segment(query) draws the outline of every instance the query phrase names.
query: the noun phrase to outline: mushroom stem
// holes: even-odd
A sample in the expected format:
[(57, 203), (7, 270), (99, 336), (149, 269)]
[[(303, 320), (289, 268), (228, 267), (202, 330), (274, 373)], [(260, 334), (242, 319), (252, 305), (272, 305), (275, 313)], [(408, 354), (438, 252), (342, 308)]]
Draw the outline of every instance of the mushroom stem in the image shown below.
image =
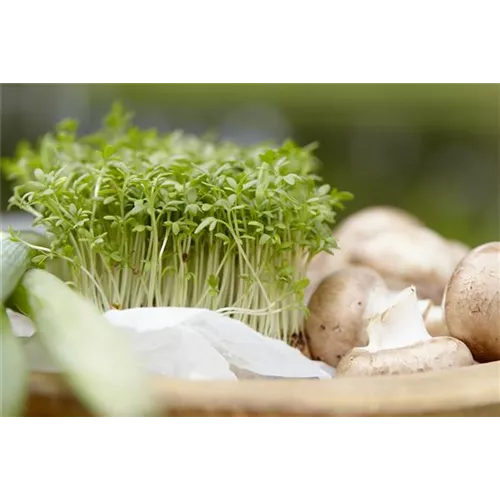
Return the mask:
[(366, 325), (371, 318), (372, 318), (383, 313), (385, 311), (393, 304), (400, 291), (389, 290), (386, 286), (379, 286), (373, 288), (370, 292), (368, 298), (366, 307), (363, 316)]
[(428, 313), (429, 313), (433, 306), (432, 300), (428, 299), (422, 299), (418, 301), (418, 304), (420, 312), (425, 319)]
[(461, 366), (468, 366), (472, 364), (473, 360), (471, 352), (463, 342), (449, 336), (433, 338), (427, 330), (422, 313), (425, 304), (419, 304), (416, 291), (416, 287), (412, 285), (394, 296), (384, 311), (380, 311), (369, 319), (366, 329), (369, 341), (367, 346), (354, 348), (341, 359), (337, 366), (337, 375), (363, 376), (372, 375), (394, 375), (398, 374), (422, 372)]
[(424, 320), (426, 328), (430, 335), (434, 337), (443, 336), (448, 336), (449, 334), (446, 324), (444, 310), (441, 306), (432, 305), (429, 309), (424, 316)]
[(388, 306), (383, 312), (375, 315), (368, 320), (367, 331), (369, 341), (368, 346), (357, 349), (372, 353), (382, 350), (396, 349), (408, 346), (424, 341), (429, 340), (432, 336), (427, 332), (419, 305), (415, 286), (410, 286), (392, 297)]

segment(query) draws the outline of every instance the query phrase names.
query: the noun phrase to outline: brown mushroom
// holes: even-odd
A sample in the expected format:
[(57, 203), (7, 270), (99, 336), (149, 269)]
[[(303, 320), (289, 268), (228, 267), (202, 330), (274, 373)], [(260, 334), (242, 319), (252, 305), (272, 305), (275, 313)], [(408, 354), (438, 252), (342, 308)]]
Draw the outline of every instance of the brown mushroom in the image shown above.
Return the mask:
[(368, 322), (367, 331), (369, 341), (367, 346), (355, 348), (345, 355), (337, 366), (337, 376), (364, 376), (405, 374), (472, 365), (474, 361), (471, 353), (467, 346), (459, 340), (451, 337), (431, 337), (426, 330), (421, 312), (419, 308), (415, 287), (411, 286), (402, 291), (393, 298), (391, 303), (383, 312), (372, 317)]
[(431, 336), (435, 337), (442, 336), (450, 336), (446, 324), (443, 307), (432, 304), (426, 313), (424, 317), (424, 322), (427, 329)]
[(317, 287), (326, 277), (338, 270), (348, 266), (350, 262), (349, 250), (362, 243), (369, 237), (388, 230), (401, 229), (424, 225), (418, 218), (400, 208), (382, 205), (364, 208), (352, 214), (338, 224), (333, 233), (340, 248), (335, 250), (333, 254), (322, 252), (316, 255), (309, 264), (307, 273), (310, 283), (305, 292), (305, 302), (307, 303)]
[(322, 281), (311, 297), (308, 305), (310, 313), (305, 322), (305, 332), (312, 359), (324, 361), (329, 365), (335, 367), (343, 355), (357, 345), (365, 345), (367, 340), (363, 327), (363, 315), (370, 295), (375, 290), (386, 290), (383, 280), (374, 270), (360, 266), (351, 266), (335, 272)]
[(430, 335), (434, 337), (439, 336), (445, 336), (449, 335), (446, 324), (443, 307), (439, 305), (435, 305), (430, 299), (426, 299), (424, 300), (419, 300), (419, 306), (424, 320), (425, 326)]
[(450, 277), (456, 265), (456, 257), (451, 252), (447, 241), (434, 231), (425, 227), (414, 226), (403, 229), (388, 230), (367, 238), (364, 242), (350, 249), (350, 259), (351, 263), (362, 265), (375, 269), (384, 279), (388, 287), (392, 290), (400, 290), (412, 284), (416, 286), (418, 296), (422, 299), (429, 298), (435, 303), (441, 303), (443, 293)]
[(314, 256), (309, 265), (307, 271), (307, 277), (310, 283), (309, 284), (305, 291), (305, 303), (308, 304), (312, 295), (320, 283), (328, 276), (340, 269), (348, 265), (346, 253), (338, 249), (334, 251), (333, 255), (326, 252), (322, 252)]
[[(374, 206), (359, 210), (342, 221), (332, 233), (341, 248), (335, 250), (334, 255), (323, 253), (316, 255), (309, 265), (307, 275), (310, 281), (305, 293), (306, 305), (320, 282), (334, 272), (353, 264), (373, 268), (382, 276), (391, 290), (399, 290), (412, 284), (416, 286), (419, 298), (424, 299), (429, 298), (436, 304), (440, 304), (443, 299), (444, 290), (453, 271), (462, 258), (468, 253), (470, 247), (459, 241), (445, 239), (436, 232), (425, 226), (423, 222), (413, 215), (399, 208), (390, 206)], [(439, 312), (437, 306), (432, 311), (431, 318)]]
[(480, 362), (486, 362), (500, 360), (500, 242), (489, 242), (473, 249), (466, 257), (462, 259), (452, 275), (446, 290), (444, 309), (446, 321), (450, 335), (463, 341), (473, 353), (475, 359)]
[[(445, 320), (443, 307), (436, 305), (429, 299), (420, 299), (418, 302), (418, 308), (423, 318), (426, 329), (430, 335), (434, 337), (441, 336), (447, 336), (448, 332)], [(395, 297), (397, 297), (400, 291), (387, 290), (383, 291), (377, 290), (376, 293), (372, 293), (368, 300), (368, 303), (364, 313), (365, 326), (367, 325), (371, 318), (381, 313), (391, 305)]]
[(360, 210), (352, 214), (338, 224), (333, 233), (338, 242), (341, 249), (348, 251), (352, 248), (356, 248), (368, 238), (380, 234), (389, 230), (404, 229), (411, 227), (420, 227), (424, 225), (418, 218), (400, 208), (389, 206), (372, 206)]

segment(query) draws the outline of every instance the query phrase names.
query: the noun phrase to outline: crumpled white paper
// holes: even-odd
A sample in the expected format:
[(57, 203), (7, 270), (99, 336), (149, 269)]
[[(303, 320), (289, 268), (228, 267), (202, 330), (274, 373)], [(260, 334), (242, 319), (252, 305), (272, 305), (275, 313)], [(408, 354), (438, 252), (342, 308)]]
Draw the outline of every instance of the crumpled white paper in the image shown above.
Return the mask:
[(112, 323), (129, 335), (134, 349), (141, 357), (147, 369), (157, 374), (169, 377), (187, 379), (223, 379), (236, 380), (236, 375), (230, 371), (228, 363), (210, 344), (202, 335), (185, 327), (181, 321), (199, 311), (195, 309), (173, 308), (152, 308), (119, 310), (112, 310), (105, 313), (105, 317)]
[[(332, 377), (317, 364), (306, 357), (298, 350), (279, 340), (265, 337), (242, 322), (207, 309), (163, 307), (137, 308), (120, 311), (114, 310), (105, 313), (106, 318), (116, 325), (131, 332), (133, 341), (136, 345), (138, 352), (145, 352), (145, 344), (149, 335), (155, 331), (157, 339), (166, 339), (181, 334), (186, 350), (179, 364), (188, 363), (187, 351), (198, 349), (196, 344), (201, 336), (228, 364), (228, 368), (240, 378), (328, 378)], [(216, 372), (207, 366), (210, 372), (206, 378), (218, 378)]]
[[(333, 368), (309, 359), (298, 350), (279, 340), (265, 337), (242, 322), (207, 309), (172, 307), (156, 307), (106, 311), (104, 315), (109, 321), (130, 337), (133, 346), (148, 370), (166, 377), (187, 379), (232, 380), (252, 378), (276, 379), (281, 378), (310, 378), (315, 379), (330, 378), (335, 375)], [(30, 366), (45, 371), (54, 371), (39, 342), (26, 342)], [(28, 318), (17, 318), (13, 328), (16, 334), (26, 336), (30, 331)]]

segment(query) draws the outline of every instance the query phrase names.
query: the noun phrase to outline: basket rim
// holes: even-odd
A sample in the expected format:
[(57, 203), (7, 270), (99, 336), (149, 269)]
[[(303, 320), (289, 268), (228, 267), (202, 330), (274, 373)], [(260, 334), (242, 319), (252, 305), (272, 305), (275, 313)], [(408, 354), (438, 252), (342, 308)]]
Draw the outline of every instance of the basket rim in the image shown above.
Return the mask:
[[(326, 380), (251, 380), (229, 381), (198, 381), (174, 379), (152, 376), (151, 383), (157, 405), (158, 414), (165, 415), (174, 412), (230, 413), (347, 416), (406, 415), (452, 413), (494, 406), (496, 412), (500, 412), (500, 361), (496, 361), (467, 367), (407, 375), (364, 377), (336, 377)], [(41, 405), (50, 406), (49, 414), (66, 413), (65, 406), (71, 406), (77, 413), (85, 416), (86, 412), (60, 374), (34, 372), (30, 374), (28, 407), (33, 407), (28, 413), (36, 414)]]

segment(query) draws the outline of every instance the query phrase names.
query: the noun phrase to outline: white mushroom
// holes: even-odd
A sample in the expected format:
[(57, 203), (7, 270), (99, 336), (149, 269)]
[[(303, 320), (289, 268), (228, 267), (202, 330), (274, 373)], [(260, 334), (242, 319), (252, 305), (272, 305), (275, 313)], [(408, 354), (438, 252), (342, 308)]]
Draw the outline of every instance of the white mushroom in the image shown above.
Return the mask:
[(474, 361), (471, 353), (465, 344), (453, 337), (431, 337), (427, 331), (424, 322), (418, 303), (415, 287), (410, 286), (395, 296), (385, 311), (371, 318), (367, 327), (369, 341), (367, 347), (357, 347), (345, 355), (337, 366), (337, 376), (356, 376), (387, 375), (405, 374), (472, 365)]
[(377, 290), (381, 294), (387, 291), (382, 279), (374, 270), (359, 266), (351, 266), (334, 273), (321, 282), (309, 301), (309, 315), (306, 319), (304, 327), (306, 339), (312, 359), (324, 361), (329, 365), (335, 367), (342, 356), (357, 345), (366, 345), (367, 340), (364, 330), (363, 315), (370, 295), (373, 290)]
[(463, 341), (473, 353), (475, 359), (480, 362), (486, 362), (500, 360), (500, 242), (490, 242), (475, 248), (461, 261), (452, 275), (446, 290), (444, 306), (446, 321), (450, 335)]

